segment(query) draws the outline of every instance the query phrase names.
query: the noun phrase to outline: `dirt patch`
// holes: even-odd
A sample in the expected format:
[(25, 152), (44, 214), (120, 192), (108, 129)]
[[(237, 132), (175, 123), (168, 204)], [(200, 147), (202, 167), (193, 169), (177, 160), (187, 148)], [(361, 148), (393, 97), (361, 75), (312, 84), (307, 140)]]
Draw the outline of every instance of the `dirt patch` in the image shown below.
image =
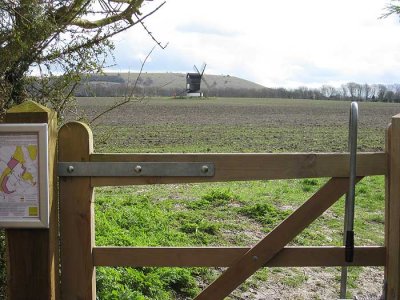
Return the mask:
[[(273, 268), (268, 275), (268, 279), (264, 282), (260, 282), (254, 287), (250, 287), (244, 292), (240, 293), (236, 292), (232, 295), (232, 299), (267, 300), (297, 299), (296, 300), (321, 299), (339, 299), (340, 288), (340, 284), (338, 279), (340, 275), (340, 270), (331, 268), (290, 268), (282, 271), (278, 268), (276, 272)], [(382, 268), (373, 268), (365, 267), (361, 273), (357, 282), (357, 289), (347, 288), (354, 295), (353, 299), (364, 300), (376, 300), (380, 299), (382, 292), (383, 272)]]

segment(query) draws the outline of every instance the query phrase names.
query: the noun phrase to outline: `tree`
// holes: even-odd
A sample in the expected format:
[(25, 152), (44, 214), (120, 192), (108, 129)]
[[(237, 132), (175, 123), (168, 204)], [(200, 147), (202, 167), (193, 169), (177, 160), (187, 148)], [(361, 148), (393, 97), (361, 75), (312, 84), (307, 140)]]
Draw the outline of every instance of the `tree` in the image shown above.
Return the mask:
[(369, 101), (370, 97), (371, 99), (375, 92), (374, 90), (374, 87), (369, 85), (366, 83), (362, 85), (362, 94), (365, 101)]
[(321, 88), (321, 92), (325, 98), (329, 98), (328, 99), (332, 97), (335, 93), (335, 88), (333, 86), (327, 85), (323, 85)]
[(359, 84), (354, 82), (350, 82), (346, 84), (347, 90), (351, 99), (353, 100), (355, 99), (359, 99), (360, 97), (361, 91), (360, 93), (361, 89)]
[[(146, 14), (142, 14), (141, 10), (148, 0), (0, 0), (0, 107), (4, 110), (15, 104), (23, 102), (28, 96), (39, 99), (61, 113), (72, 96), (72, 91), (80, 80), (82, 75), (100, 71), (104, 65), (105, 59), (114, 47), (109, 38), (140, 23), (150, 36), (156, 41), (143, 23), (144, 19), (152, 14), (161, 7), (163, 3)], [(40, 79), (28, 76), (34, 68), (40, 75)]]
[(386, 7), (385, 12), (382, 16), (382, 18), (385, 18), (391, 15), (395, 14), (399, 15), (400, 13), (400, 4), (397, 3), (400, 3), (400, 0), (391, 0), (391, 4), (390, 2)]
[(377, 86), (376, 84), (376, 90), (378, 101), (385, 101), (385, 95), (387, 91), (387, 87), (386, 86), (382, 84), (378, 84)]
[(387, 102), (393, 102), (395, 97), (395, 93), (393, 91), (389, 90), (387, 90), (384, 96), (384, 101)]
[(350, 94), (348, 90), (347, 84), (342, 84), (340, 87), (340, 94), (342, 99), (347, 99), (347, 98), (349, 95)]

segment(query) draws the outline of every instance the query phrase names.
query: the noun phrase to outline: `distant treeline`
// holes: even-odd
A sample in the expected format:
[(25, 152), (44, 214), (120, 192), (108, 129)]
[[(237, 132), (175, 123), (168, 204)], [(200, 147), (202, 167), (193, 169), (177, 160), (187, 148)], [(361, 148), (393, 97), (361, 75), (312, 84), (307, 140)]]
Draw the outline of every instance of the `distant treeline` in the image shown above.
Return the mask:
[[(293, 89), (283, 88), (240, 89), (232, 88), (220, 88), (202, 89), (206, 97), (232, 97), (255, 98), (282, 98), (305, 99), (340, 100), (374, 101), (385, 102), (393, 102), (400, 103), (400, 84), (385, 85), (383, 84), (360, 84), (353, 82), (349, 82), (338, 87), (334, 87), (329, 85), (324, 85), (319, 88), (315, 88), (301, 87)], [(144, 96), (165, 96), (174, 97), (185, 96), (185, 89), (180, 90), (169, 88), (166, 86), (160, 88), (153, 86), (151, 80), (140, 80), (134, 89), (125, 83), (121, 83), (120, 79), (110, 82), (92, 81), (81, 84), (75, 91), (75, 95), (82, 97), (88, 96), (109, 97), (132, 95), (139, 97)]]
[(107, 82), (120, 83), (124, 83), (124, 79), (120, 76), (116, 75), (105, 75), (101, 74), (103, 75), (90, 75), (90, 77), (86, 78), (83, 79), (83, 83), (90, 82)]

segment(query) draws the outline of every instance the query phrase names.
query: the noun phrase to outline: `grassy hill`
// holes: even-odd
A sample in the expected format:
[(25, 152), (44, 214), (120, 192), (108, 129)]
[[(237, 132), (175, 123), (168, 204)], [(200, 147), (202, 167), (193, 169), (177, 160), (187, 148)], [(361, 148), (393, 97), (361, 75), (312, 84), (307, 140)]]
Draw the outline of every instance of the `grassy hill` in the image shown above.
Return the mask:
[[(186, 83), (186, 74), (182, 73), (144, 73), (141, 75), (141, 79), (140, 83), (153, 87), (167, 87), (177, 89), (185, 89)], [(233, 76), (227, 75), (204, 75), (203, 77), (211, 88), (221, 88), (250, 89), (261, 89), (265, 87), (250, 81)], [(137, 78), (138, 73), (121, 73), (120, 75), (125, 81), (130, 80), (131, 82)], [(206, 90), (207, 86), (203, 84), (203, 86)], [(110, 73), (106, 75), (112, 75)]]
[[(167, 95), (183, 93), (186, 87), (186, 73), (142, 73), (140, 78), (138, 73), (107, 73), (103, 75), (93, 75), (89, 77), (79, 91), (81, 96), (86, 94), (89, 96), (94, 92), (96, 96), (119, 96), (123, 95), (123, 91), (126, 91), (127, 87), (132, 87), (137, 79), (137, 87), (139, 91), (145, 89), (149, 94)], [(219, 92), (220, 94), (227, 90), (247, 90), (258, 91), (264, 89), (265, 87), (250, 81), (233, 76), (227, 75), (206, 75), (203, 77), (207, 83), (203, 82), (201, 87), (203, 92), (208, 93), (215, 94)]]

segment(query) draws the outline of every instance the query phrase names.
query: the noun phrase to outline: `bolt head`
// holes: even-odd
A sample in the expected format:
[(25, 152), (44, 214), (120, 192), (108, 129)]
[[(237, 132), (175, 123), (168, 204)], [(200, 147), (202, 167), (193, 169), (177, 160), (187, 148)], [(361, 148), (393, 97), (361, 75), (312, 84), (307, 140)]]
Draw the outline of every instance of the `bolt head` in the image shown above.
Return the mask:
[(68, 173), (72, 173), (74, 170), (74, 166), (71, 165), (67, 167), (67, 171)]
[(134, 169), (135, 172), (137, 173), (141, 173), (142, 169), (143, 168), (139, 165), (137, 165)]
[(206, 165), (205, 165), (201, 167), (201, 172), (203, 173), (207, 173), (209, 171), (209, 167)]

